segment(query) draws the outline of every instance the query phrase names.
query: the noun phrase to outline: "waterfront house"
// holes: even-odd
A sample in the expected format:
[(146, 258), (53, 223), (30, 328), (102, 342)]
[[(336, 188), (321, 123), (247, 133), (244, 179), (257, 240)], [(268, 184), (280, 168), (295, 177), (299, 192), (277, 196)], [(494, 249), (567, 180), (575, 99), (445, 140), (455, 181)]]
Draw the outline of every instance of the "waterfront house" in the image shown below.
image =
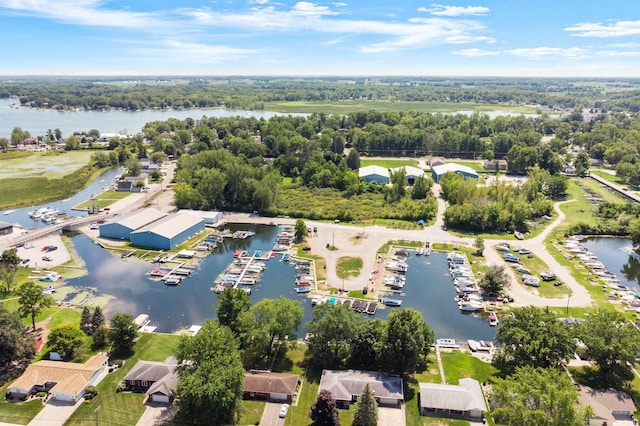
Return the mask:
[(380, 184), (388, 184), (390, 181), (390, 175), (388, 169), (383, 167), (374, 165), (362, 167), (359, 170), (359, 177), (364, 179), (365, 183), (376, 182)]
[(374, 393), (375, 398), (379, 405), (400, 408), (404, 400), (402, 377), (381, 372), (354, 370), (323, 370), (319, 388), (319, 390), (326, 389), (330, 391), (338, 406), (348, 408), (349, 404), (357, 401), (367, 384), (368, 384)]
[(148, 397), (147, 402), (162, 403), (172, 403), (175, 397), (178, 381), (178, 377), (175, 371), (176, 364), (174, 358), (170, 357), (166, 362), (158, 362), (139, 360), (124, 378), (125, 384), (127, 389), (132, 391), (145, 392)]
[(298, 385), (299, 376), (295, 374), (274, 373), (269, 371), (252, 370), (244, 374), (243, 395), (245, 399), (255, 399), (276, 402), (285, 402), (291, 404)]
[(428, 383), (420, 383), (419, 406), (421, 415), (431, 415), (478, 420), (482, 419), (487, 408), (481, 387), (478, 381), (469, 378), (459, 380), (459, 385)]
[(147, 186), (148, 184), (149, 175), (146, 173), (142, 173), (137, 176), (133, 176), (125, 177), (117, 181), (116, 191), (122, 192), (126, 191), (133, 192), (142, 192), (143, 188)]
[(31, 394), (38, 392), (48, 392), (52, 400), (71, 402), (78, 401), (84, 394), (88, 386), (97, 384), (107, 367), (108, 358), (106, 354), (100, 353), (91, 357), (84, 364), (47, 360), (42, 360), (29, 365), (23, 374), (8, 387), (13, 398), (25, 398)]
[(592, 407), (593, 413), (589, 420), (589, 426), (594, 426), (615, 425), (619, 421), (632, 422), (632, 416), (636, 409), (632, 399), (629, 395), (623, 392), (612, 389), (595, 389), (585, 386), (580, 386), (580, 399), (583, 405)]

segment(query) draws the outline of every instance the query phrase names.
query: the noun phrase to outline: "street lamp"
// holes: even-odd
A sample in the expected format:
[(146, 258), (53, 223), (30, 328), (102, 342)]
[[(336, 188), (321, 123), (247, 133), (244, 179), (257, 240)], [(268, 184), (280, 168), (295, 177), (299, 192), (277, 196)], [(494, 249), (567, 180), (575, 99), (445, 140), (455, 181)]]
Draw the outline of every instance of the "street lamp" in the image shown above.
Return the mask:
[(570, 287), (569, 288), (569, 292), (567, 300), (566, 314), (568, 315), (569, 313), (569, 308), (570, 298), (572, 294), (572, 291)]

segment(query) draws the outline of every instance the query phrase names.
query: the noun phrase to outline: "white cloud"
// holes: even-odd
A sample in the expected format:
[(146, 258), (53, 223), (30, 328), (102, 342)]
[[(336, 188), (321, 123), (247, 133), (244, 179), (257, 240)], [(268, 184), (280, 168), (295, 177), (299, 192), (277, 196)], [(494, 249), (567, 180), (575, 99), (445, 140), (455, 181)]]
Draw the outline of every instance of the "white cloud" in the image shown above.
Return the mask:
[(477, 48), (471, 48), (467, 49), (463, 49), (451, 52), (452, 54), (470, 57), (475, 57), (494, 56), (498, 55), (502, 52), (498, 51), (484, 50)]
[(348, 5), (347, 3), (341, 2), (336, 2), (332, 3), (334, 6), (339, 7), (347, 7)]
[(606, 50), (608, 51), (603, 51), (599, 52), (600, 57), (601, 56), (610, 57), (639, 57), (640, 55), (640, 50), (638, 51), (624, 51), (610, 50)]
[(160, 26), (168, 22), (162, 20), (159, 15), (153, 13), (133, 12), (122, 9), (120, 10), (106, 9), (101, 7), (103, 2), (98, 0), (0, 0), (0, 7), (7, 9), (18, 15), (34, 15), (76, 25), (106, 27), (140, 28)]
[(568, 48), (540, 47), (535, 48), (524, 48), (508, 50), (502, 52), (515, 56), (535, 59), (536, 58), (561, 57), (568, 58), (586, 58), (590, 57), (588, 50), (576, 47)]
[(222, 61), (226, 61), (240, 59), (263, 52), (259, 49), (249, 49), (237, 48), (221, 45), (210, 45), (199, 43), (192, 43), (175, 40), (162, 40), (160, 47), (154, 47), (134, 49), (140, 54), (156, 57), (171, 57), (173, 62), (187, 61), (191, 63), (216, 63)]
[(465, 7), (459, 6), (454, 6), (438, 4), (431, 4), (429, 8), (421, 7), (416, 10), (438, 16), (456, 17), (459, 16), (479, 16), (488, 14), (491, 10), (487, 7), (481, 6), (469, 6)]
[(605, 23), (598, 22), (596, 23), (579, 23), (573, 26), (565, 28), (564, 30), (573, 33), (572, 36), (583, 37), (594, 37), (601, 38), (618, 37), (640, 35), (640, 20), (634, 21), (617, 21)]
[(295, 4), (292, 9), (294, 13), (306, 16), (313, 16), (330, 15), (337, 14), (337, 12), (333, 12), (326, 6), (320, 6), (314, 3), (302, 1)]
[(632, 48), (630, 49), (636, 48), (640, 48), (640, 43), (636, 42), (628, 42), (624, 43), (612, 43), (607, 45), (608, 48)]

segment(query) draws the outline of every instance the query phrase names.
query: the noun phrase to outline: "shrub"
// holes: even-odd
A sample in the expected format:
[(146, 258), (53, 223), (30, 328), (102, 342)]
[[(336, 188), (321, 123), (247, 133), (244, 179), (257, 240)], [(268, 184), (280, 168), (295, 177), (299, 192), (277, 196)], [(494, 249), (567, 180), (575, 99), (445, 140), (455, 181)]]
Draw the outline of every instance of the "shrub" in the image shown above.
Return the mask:
[(85, 400), (91, 400), (95, 398), (97, 396), (98, 392), (96, 387), (94, 386), (88, 386), (86, 389), (85, 394), (84, 396)]

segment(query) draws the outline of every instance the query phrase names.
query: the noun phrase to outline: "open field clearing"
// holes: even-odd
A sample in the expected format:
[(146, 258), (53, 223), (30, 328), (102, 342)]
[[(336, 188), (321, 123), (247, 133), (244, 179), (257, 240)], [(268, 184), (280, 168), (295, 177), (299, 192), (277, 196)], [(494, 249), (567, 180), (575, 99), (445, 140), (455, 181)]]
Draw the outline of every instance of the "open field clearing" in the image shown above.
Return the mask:
[(502, 105), (467, 103), (428, 102), (386, 101), (329, 101), (321, 102), (299, 101), (293, 101), (289, 102), (266, 102), (263, 110), (284, 113), (313, 113), (342, 114), (360, 111), (378, 110), (379, 111), (407, 111), (453, 113), (460, 111), (507, 111), (513, 113), (537, 113), (534, 108), (521, 107)]
[(42, 177), (50, 179), (57, 179), (74, 172), (89, 163), (90, 158), (94, 151), (84, 151), (72, 151), (61, 154), (57, 153), (43, 153), (35, 152), (31, 155), (23, 157), (5, 159), (0, 154), (0, 179), (15, 178), (19, 178)]

